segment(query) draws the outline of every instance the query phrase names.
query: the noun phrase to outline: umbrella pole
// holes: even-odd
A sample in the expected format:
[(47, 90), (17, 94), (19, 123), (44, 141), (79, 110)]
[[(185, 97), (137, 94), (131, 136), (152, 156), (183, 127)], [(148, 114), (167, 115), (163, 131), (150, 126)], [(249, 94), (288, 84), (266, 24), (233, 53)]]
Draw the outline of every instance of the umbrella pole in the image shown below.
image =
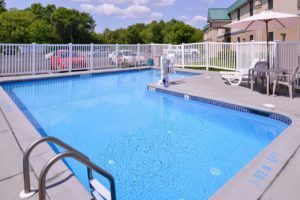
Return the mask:
[(268, 68), (270, 68), (270, 59), (269, 44), (269, 31), (268, 24), (269, 20), (265, 20), (266, 26), (266, 33), (267, 47), (267, 58)]

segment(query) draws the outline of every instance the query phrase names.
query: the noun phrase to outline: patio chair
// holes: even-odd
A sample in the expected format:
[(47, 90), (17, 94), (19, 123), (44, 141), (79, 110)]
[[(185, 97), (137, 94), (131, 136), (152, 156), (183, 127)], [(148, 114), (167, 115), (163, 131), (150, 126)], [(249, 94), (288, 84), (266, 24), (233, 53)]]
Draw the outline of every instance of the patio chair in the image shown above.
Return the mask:
[(275, 96), (276, 89), (277, 85), (283, 85), (288, 87), (289, 89), (289, 95), (292, 99), (295, 92), (295, 82), (297, 77), (298, 71), (299, 73), (300, 66), (298, 66), (291, 72), (293, 73), (287, 74), (279, 74), (276, 79), (277, 80), (273, 81), (273, 96)]
[[(251, 84), (251, 88), (252, 92), (254, 88), (254, 84), (258, 83), (257, 82), (257, 79), (261, 79), (262, 83), (262, 89), (264, 85), (264, 81), (267, 77), (265, 72), (263, 72), (263, 70), (267, 70), (269, 67), (269, 65), (267, 61), (260, 61), (255, 64), (254, 68), (250, 69), (249, 70), (249, 80)], [(256, 71), (254, 70), (262, 70), (262, 72)], [(248, 85), (249, 87), (249, 83), (248, 81)]]
[(235, 86), (236, 86), (240, 85), (242, 81), (249, 78), (248, 73), (249, 69), (252, 69), (259, 60), (260, 59), (255, 58), (252, 62), (250, 67), (248, 68), (240, 69), (234, 72), (227, 72), (221, 71), (220, 73), (223, 79), (226, 79), (229, 84)]

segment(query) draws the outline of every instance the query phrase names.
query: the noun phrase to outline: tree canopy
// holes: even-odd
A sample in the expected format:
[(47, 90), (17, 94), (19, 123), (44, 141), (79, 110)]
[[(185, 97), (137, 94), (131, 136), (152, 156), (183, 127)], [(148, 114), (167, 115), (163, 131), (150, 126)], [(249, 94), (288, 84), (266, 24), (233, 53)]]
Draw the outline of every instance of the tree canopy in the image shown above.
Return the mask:
[(180, 21), (174, 19), (167, 22), (161, 21), (153, 21), (147, 24), (141, 23), (132, 25), (125, 29), (123, 28), (114, 30), (106, 29), (101, 33), (97, 33), (94, 31), (96, 24), (90, 13), (80, 12), (74, 9), (70, 9), (62, 7), (57, 7), (52, 4), (45, 6), (39, 3), (35, 3), (23, 10), (13, 9), (6, 9), (4, 0), (0, 0), (0, 43), (72, 43), (103, 43), (112, 44), (116, 43), (123, 44), (152, 43), (170, 43), (175, 44), (195, 42), (199, 42), (203, 40), (203, 34), (202, 30), (193, 27)]
[(164, 43), (179, 44), (184, 43), (199, 42), (203, 41), (203, 34), (202, 30), (193, 27), (180, 21), (174, 19), (168, 22), (160, 21), (153, 21), (149, 24), (145, 24), (141, 23), (129, 26), (127, 29), (118, 29), (114, 31), (107, 29), (105, 29), (103, 33), (99, 35), (100, 40), (106, 43), (123, 43), (127, 44), (146, 43)]
[(23, 10), (11, 9), (0, 13), (0, 42), (11, 43), (30, 43), (34, 42), (39, 43), (87, 43), (93, 41), (95, 24), (94, 20), (90, 14), (78, 11), (74, 9), (69, 9), (62, 7), (56, 8), (56, 5), (48, 5), (44, 7), (39, 3), (34, 3), (30, 7)]
[(7, 11), (6, 10), (5, 0), (0, 0), (0, 13), (5, 12), (3, 11)]

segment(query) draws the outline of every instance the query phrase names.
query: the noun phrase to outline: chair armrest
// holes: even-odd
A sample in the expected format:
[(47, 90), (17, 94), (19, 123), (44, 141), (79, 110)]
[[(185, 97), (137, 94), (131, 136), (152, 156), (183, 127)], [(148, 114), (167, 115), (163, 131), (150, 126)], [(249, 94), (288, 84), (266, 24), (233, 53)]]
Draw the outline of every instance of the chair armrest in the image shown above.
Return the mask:
[(282, 78), (287, 80), (290, 81), (292, 77), (292, 75), (288, 74), (281, 74), (277, 75), (277, 80), (281, 80)]
[(276, 76), (285, 77), (291, 77), (293, 75), (287, 74), (280, 74)]

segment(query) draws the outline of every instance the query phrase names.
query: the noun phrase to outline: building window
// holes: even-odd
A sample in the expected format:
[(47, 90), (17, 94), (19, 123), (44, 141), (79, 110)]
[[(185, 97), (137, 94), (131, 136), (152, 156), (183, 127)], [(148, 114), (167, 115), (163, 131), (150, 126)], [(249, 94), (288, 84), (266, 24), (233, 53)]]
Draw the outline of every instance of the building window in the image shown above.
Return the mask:
[(268, 9), (273, 9), (273, 0), (268, 0)]
[(286, 39), (286, 33), (282, 33), (280, 34), (282, 38), (282, 41), (285, 41)]
[(274, 41), (274, 32), (270, 32), (268, 33), (269, 39), (269, 41)]
[(249, 41), (253, 41), (254, 39), (254, 35), (250, 35), (249, 40)]
[(300, 0), (298, 0), (298, 9), (300, 9)]
[(240, 37), (238, 37), (237, 40), (238, 43), (240, 43)]
[(237, 12), (237, 19), (240, 20), (240, 9), (238, 9)]
[[(254, 8), (253, 0), (251, 0), (249, 4), (249, 8), (250, 16), (253, 16), (253, 12)], [(300, 1), (300, 0), (297, 0), (299, 1)]]

